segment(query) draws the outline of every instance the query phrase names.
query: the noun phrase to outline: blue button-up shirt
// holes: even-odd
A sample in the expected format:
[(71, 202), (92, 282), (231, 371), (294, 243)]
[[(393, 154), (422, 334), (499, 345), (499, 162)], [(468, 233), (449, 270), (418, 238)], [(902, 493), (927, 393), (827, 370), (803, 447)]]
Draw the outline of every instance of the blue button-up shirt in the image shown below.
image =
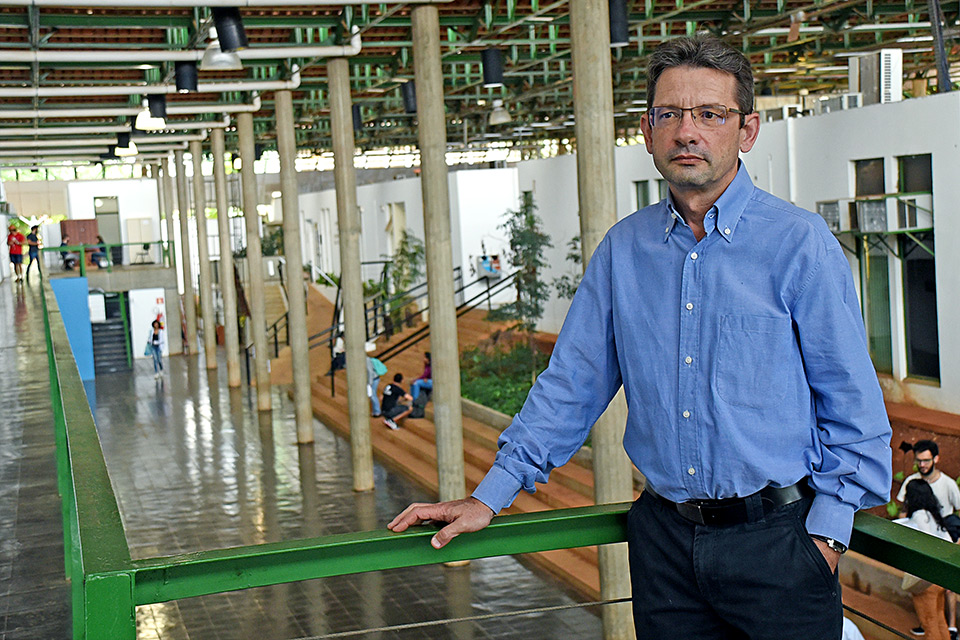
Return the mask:
[(706, 236), (698, 242), (669, 198), (626, 217), (612, 228), (594, 253), (570, 308), (547, 370), (539, 377), (519, 414), (501, 435), (495, 463), (473, 495), (496, 512), (512, 503), (521, 488), (531, 492), (580, 448), (590, 429), (622, 384), (629, 409), (623, 444), (630, 458), (660, 495), (676, 502), (750, 495), (768, 485), (789, 486), (808, 477), (816, 496), (806, 521), (808, 531), (848, 543), (855, 509), (886, 503), (891, 482), (890, 430), (877, 377), (870, 358), (849, 262), (822, 219), (754, 187), (742, 163), (735, 178), (704, 218)]

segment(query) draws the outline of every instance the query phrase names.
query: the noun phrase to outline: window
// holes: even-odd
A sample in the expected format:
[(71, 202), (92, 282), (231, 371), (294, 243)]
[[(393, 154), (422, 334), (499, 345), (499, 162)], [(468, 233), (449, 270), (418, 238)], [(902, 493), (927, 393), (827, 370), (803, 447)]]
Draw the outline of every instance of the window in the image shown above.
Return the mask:
[(636, 197), (636, 209), (641, 209), (651, 204), (650, 199), (650, 186), (649, 181), (645, 180), (634, 181), (634, 185)]
[[(857, 246), (860, 268), (863, 316), (867, 334), (869, 351), (875, 367), (879, 372), (892, 373), (892, 350), (890, 294), (889, 259), (885, 246), (877, 240), (877, 236), (863, 236)], [(885, 194), (884, 165), (883, 158), (855, 161), (855, 193), (857, 197)], [(879, 221), (870, 216), (871, 207), (857, 207), (869, 203), (851, 202), (851, 228), (863, 231), (878, 230)], [(882, 230), (886, 229), (885, 218), (882, 225)]]
[(665, 179), (658, 179), (657, 182), (659, 199), (661, 200), (667, 197), (669, 190), (669, 185)]
[(936, 380), (940, 380), (940, 374), (935, 260), (932, 254), (934, 243), (934, 231), (914, 234), (914, 238), (901, 236), (899, 240), (904, 294), (904, 312), (908, 376)]
[(878, 372), (892, 373), (892, 352), (889, 271), (889, 260), (886, 248), (868, 235), (860, 239), (858, 249), (861, 277), (863, 316), (867, 334), (869, 353)]

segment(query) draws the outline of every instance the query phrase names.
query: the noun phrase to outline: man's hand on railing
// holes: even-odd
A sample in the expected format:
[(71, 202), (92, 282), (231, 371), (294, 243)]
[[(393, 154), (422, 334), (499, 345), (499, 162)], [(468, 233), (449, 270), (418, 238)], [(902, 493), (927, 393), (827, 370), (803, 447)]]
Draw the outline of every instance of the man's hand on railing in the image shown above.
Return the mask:
[(432, 504), (416, 503), (410, 505), (387, 525), (388, 529), (398, 533), (404, 531), (409, 527), (431, 521), (437, 521), (450, 523), (431, 538), (431, 545), (439, 550), (459, 534), (478, 531), (487, 526), (495, 514), (489, 507), (472, 497), (466, 499)]

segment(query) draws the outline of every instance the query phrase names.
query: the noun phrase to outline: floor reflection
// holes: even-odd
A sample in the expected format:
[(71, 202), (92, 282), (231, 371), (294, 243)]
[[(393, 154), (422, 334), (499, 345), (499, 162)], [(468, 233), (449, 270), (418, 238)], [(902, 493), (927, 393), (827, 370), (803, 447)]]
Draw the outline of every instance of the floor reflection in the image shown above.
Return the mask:
[[(170, 357), (163, 381), (155, 382), (150, 362), (136, 361), (134, 374), (102, 374), (96, 381), (98, 400), (96, 417), (107, 462), (120, 503), (132, 555), (138, 558), (381, 528), (408, 502), (426, 500), (430, 497), (377, 464), (375, 468), (376, 492), (353, 492), (349, 445), (316, 422), (314, 444), (297, 446), (293, 406), (282, 388), (274, 388), (273, 412), (258, 412), (247, 388), (227, 390), (224, 365), (212, 372), (197, 366), (198, 358)], [(234, 592), (138, 608), (138, 639), (214, 638), (219, 640), (310, 638), (338, 632), (544, 606), (574, 602), (550, 578), (542, 578), (511, 558), (490, 558), (459, 567), (432, 566), (337, 577)], [(369, 633), (359, 637), (382, 640), (436, 638), (475, 640), (490, 638), (601, 638), (599, 617), (587, 611), (573, 610), (538, 616)]]

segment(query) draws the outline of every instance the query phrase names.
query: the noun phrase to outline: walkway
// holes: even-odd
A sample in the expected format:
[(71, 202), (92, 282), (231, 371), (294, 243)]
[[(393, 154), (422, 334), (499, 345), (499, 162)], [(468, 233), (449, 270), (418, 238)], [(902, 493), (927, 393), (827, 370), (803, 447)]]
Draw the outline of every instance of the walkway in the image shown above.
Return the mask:
[[(155, 382), (149, 363), (137, 360), (134, 372), (98, 377), (95, 394), (97, 424), (134, 558), (382, 527), (407, 503), (429, 497), (380, 465), (375, 468), (377, 492), (365, 494), (352, 493), (348, 444), (315, 421), (316, 443), (297, 447), (292, 406), (283, 387), (274, 390), (274, 412), (259, 417), (247, 389), (227, 390), (224, 367), (209, 373), (193, 358), (171, 357), (164, 380)], [(573, 603), (562, 587), (508, 557), (477, 560), (465, 567), (431, 566), (280, 585), (137, 608), (139, 640), (216, 640), (313, 638), (336, 632)], [(0, 610), (5, 638), (69, 639), (69, 585), (63, 578), (62, 540), (55, 484), (50, 408), (38, 289), (24, 288), (21, 299), (9, 282), (0, 284), (0, 399), (4, 408), (0, 436)], [(352, 636), (377, 639), (601, 638), (600, 622), (595, 612), (575, 609), (539, 614)]]

